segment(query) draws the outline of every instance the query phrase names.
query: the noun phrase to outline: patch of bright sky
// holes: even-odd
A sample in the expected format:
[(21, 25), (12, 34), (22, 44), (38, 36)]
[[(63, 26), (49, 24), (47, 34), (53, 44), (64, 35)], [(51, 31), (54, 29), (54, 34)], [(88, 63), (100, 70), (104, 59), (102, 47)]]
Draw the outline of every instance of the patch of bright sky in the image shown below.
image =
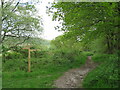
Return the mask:
[(59, 23), (58, 21), (52, 21), (52, 16), (48, 16), (48, 14), (46, 14), (46, 9), (47, 11), (46, 6), (50, 6), (52, 4), (48, 4), (48, 2), (52, 2), (55, 0), (41, 0), (42, 2), (41, 3), (36, 5), (37, 8), (41, 17), (42, 17), (44, 26), (42, 27), (44, 28), (43, 33), (41, 37), (48, 40), (51, 40), (60, 35), (64, 33), (60, 32), (57, 31), (57, 29), (56, 31), (54, 27), (60, 24)]
[[(38, 37), (41, 37), (48, 40), (51, 40), (58, 36), (63, 34), (63, 32), (60, 32), (56, 30), (55, 29), (55, 28), (53, 27), (58, 26), (60, 25), (58, 21), (52, 21), (52, 16), (48, 16), (48, 14), (46, 12), (47, 9), (46, 6), (50, 6), (52, 5), (47, 3), (50, 2), (51, 3), (55, 0), (39, 0), (40, 1), (42, 2), (35, 4), (36, 8), (37, 8), (38, 12), (37, 14), (41, 16), (43, 23), (43, 33)], [(22, 1), (22, 3), (28, 2), (31, 3), (29, 2), (35, 3), (33, 2), (38, 0), (35, 0), (20, 0)]]
[(58, 36), (62, 34), (62, 32), (58, 32), (57, 29), (56, 31), (54, 27), (60, 24), (59, 23), (58, 21), (52, 21), (52, 17), (50, 15), (49, 17), (47, 13), (46, 15), (46, 6), (50, 6), (51, 5), (47, 3), (49, 2), (53, 2), (55, 0), (42, 0), (42, 4), (41, 2), (38, 6), (37, 4), (36, 6), (39, 11), (40, 16), (42, 17), (44, 26), (42, 27), (44, 28), (43, 33), (41, 37), (46, 39), (51, 40)]

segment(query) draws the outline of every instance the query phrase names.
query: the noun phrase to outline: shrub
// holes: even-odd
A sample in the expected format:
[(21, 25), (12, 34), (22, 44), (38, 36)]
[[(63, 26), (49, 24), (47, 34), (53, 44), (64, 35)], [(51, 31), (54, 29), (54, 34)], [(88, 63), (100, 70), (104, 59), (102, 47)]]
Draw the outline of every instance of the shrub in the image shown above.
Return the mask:
[(5, 59), (13, 59), (22, 58), (22, 54), (14, 51), (10, 51), (6, 53), (5, 54)]
[[(83, 82), (83, 86), (86, 88), (118, 88), (119, 79), (118, 76), (119, 76), (118, 73), (118, 68), (119, 70), (118, 63), (118, 59), (116, 58), (119, 58), (115, 55), (107, 55), (108, 60), (107, 58), (102, 64), (92, 71), (88, 73), (88, 74), (85, 78)], [(103, 59), (103, 58), (98, 57), (98, 58)], [(102, 63), (102, 60), (101, 61)]]

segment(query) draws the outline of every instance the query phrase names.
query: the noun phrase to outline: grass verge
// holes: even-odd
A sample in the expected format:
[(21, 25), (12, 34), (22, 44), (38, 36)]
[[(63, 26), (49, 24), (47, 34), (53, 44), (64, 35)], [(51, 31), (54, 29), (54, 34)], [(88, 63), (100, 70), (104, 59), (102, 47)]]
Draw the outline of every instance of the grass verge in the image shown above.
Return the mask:
[[(83, 58), (78, 60), (78, 59), (71, 63), (72, 62), (62, 62), (62, 63), (50, 60), (46, 60), (43, 58), (39, 60), (38, 58), (33, 58), (31, 63), (32, 64), (31, 68), (32, 72), (28, 72), (24, 71), (28, 68), (25, 69), (25, 65), (28, 65), (24, 63), (24, 60), (18, 61), (20, 60), (10, 60), (8, 61), (4, 64), (2, 65), (4, 66), (3, 70), (4, 70), (2, 74), (3, 74), (3, 88), (54, 88), (53, 85), (55, 80), (59, 77), (65, 72), (70, 69), (74, 68), (78, 68), (79, 67), (86, 62), (85, 61), (86, 58)], [(23, 67), (24, 69), (22, 70), (21, 68)]]
[(100, 59), (105, 59), (101, 61), (104, 61), (102, 64), (92, 71), (88, 73), (88, 74), (85, 78), (83, 82), (83, 87), (88, 88), (118, 88), (119, 81), (119, 77), (118, 70), (119, 69), (118, 64), (118, 57), (115, 55), (114, 55), (105, 56), (108, 58), (98, 58), (96, 56), (96, 61), (97, 63), (97, 58), (99, 63), (100, 61)]

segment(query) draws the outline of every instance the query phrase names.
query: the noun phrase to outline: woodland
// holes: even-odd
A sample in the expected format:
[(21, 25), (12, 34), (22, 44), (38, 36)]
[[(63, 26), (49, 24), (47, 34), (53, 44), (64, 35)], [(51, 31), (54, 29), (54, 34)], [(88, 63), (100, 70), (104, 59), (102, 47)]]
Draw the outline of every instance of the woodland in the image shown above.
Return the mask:
[[(42, 38), (38, 38), (38, 35), (42, 33), (44, 30), (42, 21), (42, 17), (37, 14), (38, 13), (34, 5), (30, 5), (29, 3), (23, 4), (18, 1), (12, 0), (7, 1), (1, 0), (1, 18), (2, 24), (1, 31), (1, 41), (0, 39), (2, 50), (1, 48), (0, 57), (2, 60), (0, 70), (0, 77), (3, 79), (0, 83), (2, 86), (2, 88), (87, 88), (87, 89), (96, 88), (119, 88), (120, 78), (119, 79), (120, 71), (119, 73), (120, 63), (120, 29), (119, 31), (120, 23), (119, 25), (120, 19), (120, 2), (56, 2), (52, 3), (52, 6), (46, 6), (47, 10), (46, 13), (51, 16), (53, 21), (57, 21), (62, 25), (54, 27), (56, 30), (64, 32), (63, 35), (61, 35), (52, 40), (46, 40)], [(87, 61), (88, 56), (91, 56), (91, 60), (96, 64), (89, 65), (92, 66), (97, 65), (96, 67), (88, 72), (83, 79), (81, 83), (77, 83), (77, 86), (72, 86), (72, 84), (68, 87), (59, 87), (55, 85), (55, 81), (59, 79), (60, 77), (65, 75), (65, 72), (78, 68), (80, 68), (90, 61)], [(27, 46), (31, 45), (30, 49), (37, 49), (34, 51), (30, 52), (31, 56), (30, 61), (30, 70), (28, 73), (29, 64), (28, 60), (29, 56), (28, 55), (28, 50), (22, 48)], [(70, 77), (67, 74), (66, 77)]]

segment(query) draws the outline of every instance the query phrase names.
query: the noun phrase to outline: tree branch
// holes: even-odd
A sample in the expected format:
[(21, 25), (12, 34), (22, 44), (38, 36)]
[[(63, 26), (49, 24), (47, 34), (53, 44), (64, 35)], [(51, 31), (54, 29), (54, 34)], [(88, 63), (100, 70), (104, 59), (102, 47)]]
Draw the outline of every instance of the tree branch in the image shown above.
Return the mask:
[(30, 38), (30, 35), (26, 38), (21, 42), (20, 42), (13, 46), (8, 49), (10, 49), (14, 48), (23, 43)]
[[(10, 11), (13, 12), (14, 12), (20, 2), (21, 1), (18, 1), (14, 8)], [(7, 14), (2, 20), (2, 23), (8, 16)]]
[(12, 10), (13, 13), (14, 11), (20, 2), (17, 2), (17, 4), (15, 6)]

